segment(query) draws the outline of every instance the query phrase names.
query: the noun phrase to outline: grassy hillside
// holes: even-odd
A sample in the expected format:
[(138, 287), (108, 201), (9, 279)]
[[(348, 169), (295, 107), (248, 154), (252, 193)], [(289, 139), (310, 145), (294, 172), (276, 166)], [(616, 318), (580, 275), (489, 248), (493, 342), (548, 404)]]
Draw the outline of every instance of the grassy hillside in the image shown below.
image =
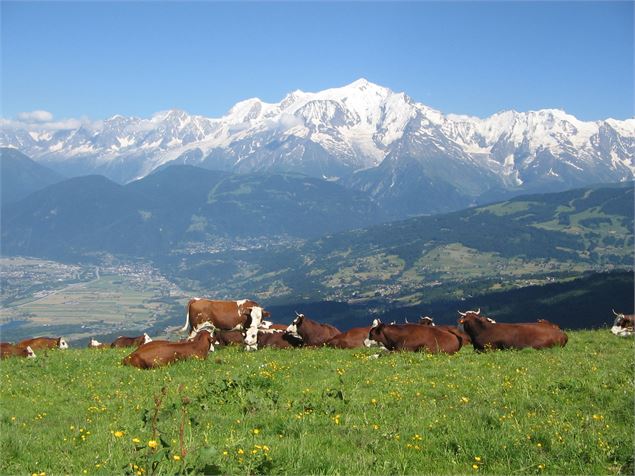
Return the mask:
[(449, 298), (460, 299), (468, 296), (463, 290), (488, 280), (488, 291), (514, 288), (578, 276), (584, 272), (619, 268), (632, 269), (634, 244), (633, 227), (633, 185), (589, 188), (559, 193), (520, 197), (512, 200), (444, 215), (417, 218), (326, 236), (298, 246), (264, 250), (181, 256), (168, 259), (164, 269), (180, 280), (198, 283), (201, 289), (230, 294), (245, 292), (263, 299), (293, 300), (314, 299), (342, 301), (382, 299), (408, 305), (424, 302), (441, 291)]
[(191, 361), (152, 371), (141, 371), (120, 366), (125, 350), (90, 351), (82, 349), (44, 353), (35, 360), (3, 360), (0, 393), (0, 473), (5, 474), (311, 474), (633, 474), (633, 339), (616, 338), (605, 330), (571, 332), (567, 348), (478, 354), (466, 348), (453, 356), (402, 353), (370, 359), (371, 351), (308, 350), (243, 352), (237, 349), (221, 349), (205, 361)]

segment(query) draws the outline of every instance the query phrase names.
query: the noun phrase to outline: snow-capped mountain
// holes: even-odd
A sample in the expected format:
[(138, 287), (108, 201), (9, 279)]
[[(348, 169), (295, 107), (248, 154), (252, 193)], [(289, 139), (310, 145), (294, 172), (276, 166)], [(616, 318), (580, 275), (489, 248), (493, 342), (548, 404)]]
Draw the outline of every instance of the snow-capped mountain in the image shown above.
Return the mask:
[(144, 176), (166, 163), (184, 163), (237, 172), (273, 171), (292, 171), (332, 180), (363, 190), (406, 214), (457, 208), (485, 198), (493, 198), (523, 191), (559, 190), (592, 183), (632, 180), (635, 169), (635, 119), (583, 122), (561, 110), (545, 110), (525, 112), (505, 111), (484, 119), (458, 115), (447, 115), (414, 101), (406, 95), (360, 79), (346, 86), (313, 93), (294, 90), (278, 103), (267, 103), (255, 98), (239, 102), (222, 118), (195, 117), (179, 110), (160, 112), (147, 119), (117, 116), (98, 122), (69, 121), (65, 124), (27, 123), (1, 119), (0, 146), (15, 147), (36, 160), (67, 175), (100, 173), (120, 182), (127, 182)]

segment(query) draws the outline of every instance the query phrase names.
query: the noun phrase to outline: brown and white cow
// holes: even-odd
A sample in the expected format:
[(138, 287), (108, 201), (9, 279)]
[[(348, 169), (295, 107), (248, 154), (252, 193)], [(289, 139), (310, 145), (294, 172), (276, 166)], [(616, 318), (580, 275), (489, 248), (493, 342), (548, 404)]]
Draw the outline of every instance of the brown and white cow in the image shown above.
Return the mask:
[(368, 336), (371, 326), (361, 327), (353, 328), (345, 332), (338, 334), (326, 342), (326, 346), (334, 348), (347, 349), (363, 347), (365, 346), (365, 341)]
[(15, 346), (22, 348), (31, 347), (32, 350), (41, 350), (58, 348), (61, 349), (68, 349), (69, 346), (63, 337), (56, 338), (44, 337), (37, 337), (35, 338), (27, 339), (20, 342)]
[(286, 328), (286, 332), (298, 338), (302, 339), (304, 346), (320, 346), (325, 344), (328, 340), (341, 333), (337, 328), (329, 324), (324, 324), (311, 320), (304, 315), (296, 312), (296, 317), (292, 323)]
[(244, 339), (245, 349), (247, 351), (254, 351), (260, 348), (271, 347), (283, 349), (295, 348), (303, 346), (304, 343), (302, 339), (290, 333), (277, 329), (258, 329), (253, 327), (246, 330)]
[(90, 349), (102, 349), (110, 347), (106, 344), (101, 343), (97, 340), (93, 338), (91, 338), (87, 346)]
[(0, 343), (0, 358), (2, 359), (10, 357), (16, 357), (35, 358), (36, 356), (34, 352), (30, 346), (23, 347), (19, 347), (16, 345), (8, 343)]
[(208, 330), (201, 330), (191, 341), (181, 342), (152, 342), (142, 345), (122, 360), (123, 365), (128, 365), (143, 369), (153, 368), (167, 365), (176, 361), (194, 358), (205, 359), (209, 352), (214, 352), (213, 338), (212, 333)]
[(420, 325), (436, 327), (438, 329), (444, 330), (450, 332), (459, 336), (462, 341), (462, 345), (466, 345), (471, 343), (471, 340), (468, 334), (459, 330), (457, 326), (447, 325), (437, 325), (433, 322), (433, 318), (426, 316), (420, 316), (418, 324)]
[(464, 313), (459, 312), (461, 316), (458, 322), (459, 328), (463, 330), (470, 336), (474, 349), (479, 352), (489, 349), (520, 349), (529, 347), (539, 349), (556, 346), (565, 346), (568, 340), (567, 335), (560, 328), (548, 323), (519, 323), (515, 324), (499, 323), (492, 323), (472, 310)]
[(616, 316), (612, 327), (611, 331), (614, 335), (621, 336), (630, 336), (635, 335), (635, 314), (630, 314), (618, 313), (613, 310), (613, 314)]
[(189, 337), (192, 338), (205, 323), (209, 323), (216, 328), (224, 330), (242, 330), (252, 326), (260, 327), (264, 318), (270, 316), (270, 313), (266, 311), (254, 301), (245, 299), (246, 300), (231, 301), (213, 300), (194, 298), (189, 301), (187, 305), (186, 321), (184, 326), (178, 332), (184, 332), (189, 330)]
[(434, 326), (424, 326), (417, 324), (388, 325), (381, 323), (379, 319), (375, 319), (369, 332), (366, 344), (369, 348), (373, 344), (382, 346), (391, 351), (424, 351), (430, 353), (437, 353), (441, 352), (451, 354), (459, 351), (462, 345), (460, 337), (458, 335), (442, 330), (438, 329)]
[(147, 343), (152, 342), (152, 340), (146, 332), (143, 335), (135, 337), (120, 336), (111, 343), (110, 347), (112, 348), (133, 347), (137, 347)]

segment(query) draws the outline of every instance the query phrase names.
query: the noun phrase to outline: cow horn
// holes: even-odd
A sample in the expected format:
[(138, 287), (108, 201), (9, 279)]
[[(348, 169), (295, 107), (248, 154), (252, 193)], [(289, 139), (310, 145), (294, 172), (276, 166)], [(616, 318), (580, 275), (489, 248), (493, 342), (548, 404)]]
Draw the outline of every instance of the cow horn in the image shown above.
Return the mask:
[(408, 318), (406, 316), (405, 321), (406, 322), (404, 323), (409, 324)]
[(294, 311), (297, 317), (299, 317), (303, 315), (301, 314), (296, 311)]
[(456, 311), (463, 317), (465, 317), (467, 313), (467, 312), (464, 313), (460, 311)]
[(481, 309), (479, 308), (475, 313), (475, 314), (480, 315)]
[(613, 308), (612, 311), (613, 312), (615, 316), (619, 316), (621, 314), (616, 313)]

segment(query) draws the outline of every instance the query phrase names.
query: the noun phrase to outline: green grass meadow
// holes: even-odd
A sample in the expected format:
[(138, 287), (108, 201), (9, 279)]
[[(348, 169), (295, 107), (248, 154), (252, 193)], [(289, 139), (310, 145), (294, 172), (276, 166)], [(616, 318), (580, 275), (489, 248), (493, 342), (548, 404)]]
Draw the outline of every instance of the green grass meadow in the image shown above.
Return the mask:
[(288, 351), (269, 349), (248, 353), (236, 348), (219, 349), (206, 360), (182, 362), (166, 368), (144, 371), (121, 366), (121, 359), (130, 351), (74, 349), (39, 354), (36, 360), (8, 359), (1, 362), (0, 423), (0, 474), (163, 474), (633, 474), (634, 435), (633, 340), (614, 337), (607, 330), (570, 332), (568, 347), (541, 351), (527, 350), (477, 354), (469, 347), (452, 356), (401, 353), (372, 358), (372, 350), (297, 349)]

